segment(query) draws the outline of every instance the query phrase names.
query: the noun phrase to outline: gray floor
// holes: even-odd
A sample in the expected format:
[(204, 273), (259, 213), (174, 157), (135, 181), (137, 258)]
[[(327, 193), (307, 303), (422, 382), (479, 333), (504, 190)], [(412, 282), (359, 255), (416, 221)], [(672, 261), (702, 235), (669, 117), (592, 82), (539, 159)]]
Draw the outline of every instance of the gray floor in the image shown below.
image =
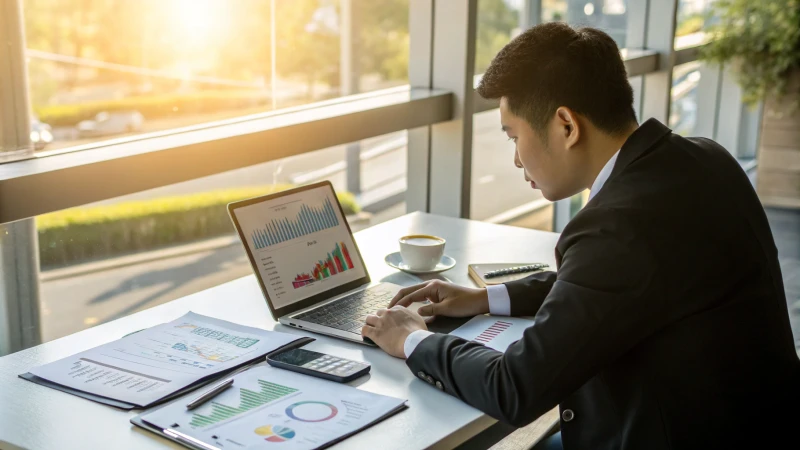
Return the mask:
[(796, 347), (800, 356), (800, 210), (767, 208), (767, 214), (779, 254), (779, 259), (782, 270), (790, 318)]

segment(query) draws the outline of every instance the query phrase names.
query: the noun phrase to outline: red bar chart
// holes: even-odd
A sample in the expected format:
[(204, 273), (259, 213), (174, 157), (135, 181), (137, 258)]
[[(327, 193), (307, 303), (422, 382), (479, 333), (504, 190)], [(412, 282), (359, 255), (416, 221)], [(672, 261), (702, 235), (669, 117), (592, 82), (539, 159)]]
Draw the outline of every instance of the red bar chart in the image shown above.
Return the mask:
[(353, 262), (346, 245), (344, 242), (338, 242), (332, 251), (327, 254), (326, 258), (320, 260), (314, 264), (309, 273), (304, 272), (296, 275), (292, 283), (294, 290), (313, 283), (350, 270), (354, 268)]
[(512, 324), (508, 322), (498, 320), (496, 321), (477, 336), (473, 340), (486, 344), (487, 344), (493, 340), (497, 337), (502, 333), (512, 326)]

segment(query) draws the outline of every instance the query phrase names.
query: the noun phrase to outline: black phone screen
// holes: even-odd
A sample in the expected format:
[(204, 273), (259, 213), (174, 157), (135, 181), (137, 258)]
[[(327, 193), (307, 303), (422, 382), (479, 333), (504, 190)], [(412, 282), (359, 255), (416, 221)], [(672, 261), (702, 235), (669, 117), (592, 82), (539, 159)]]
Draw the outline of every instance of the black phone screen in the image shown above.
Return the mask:
[(321, 353), (298, 348), (287, 351), (274, 356), (270, 356), (270, 359), (292, 365), (301, 366), (325, 355)]

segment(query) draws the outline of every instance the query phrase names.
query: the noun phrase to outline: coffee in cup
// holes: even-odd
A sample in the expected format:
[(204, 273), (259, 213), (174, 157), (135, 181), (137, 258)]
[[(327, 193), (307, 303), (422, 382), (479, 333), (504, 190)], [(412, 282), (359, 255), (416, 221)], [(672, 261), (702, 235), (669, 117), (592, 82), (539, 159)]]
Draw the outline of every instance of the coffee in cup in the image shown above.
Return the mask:
[(420, 271), (429, 271), (434, 269), (440, 261), (444, 253), (445, 239), (439, 237), (428, 235), (410, 235), (399, 238), (400, 251), (403, 261), (410, 269)]

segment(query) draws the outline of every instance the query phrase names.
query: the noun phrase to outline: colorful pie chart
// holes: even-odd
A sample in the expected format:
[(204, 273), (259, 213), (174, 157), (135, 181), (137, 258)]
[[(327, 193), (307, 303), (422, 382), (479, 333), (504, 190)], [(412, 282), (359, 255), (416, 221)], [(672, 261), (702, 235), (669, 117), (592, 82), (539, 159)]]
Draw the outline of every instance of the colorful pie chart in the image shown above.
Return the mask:
[(254, 430), (255, 433), (261, 436), (265, 436), (265, 441), (278, 443), (287, 441), (295, 437), (296, 432), (292, 429), (287, 427), (275, 425), (265, 425)]
[(285, 411), (288, 416), (293, 419), (304, 422), (320, 422), (328, 420), (336, 416), (339, 410), (333, 405), (329, 403), (320, 401), (302, 401), (290, 405)]

